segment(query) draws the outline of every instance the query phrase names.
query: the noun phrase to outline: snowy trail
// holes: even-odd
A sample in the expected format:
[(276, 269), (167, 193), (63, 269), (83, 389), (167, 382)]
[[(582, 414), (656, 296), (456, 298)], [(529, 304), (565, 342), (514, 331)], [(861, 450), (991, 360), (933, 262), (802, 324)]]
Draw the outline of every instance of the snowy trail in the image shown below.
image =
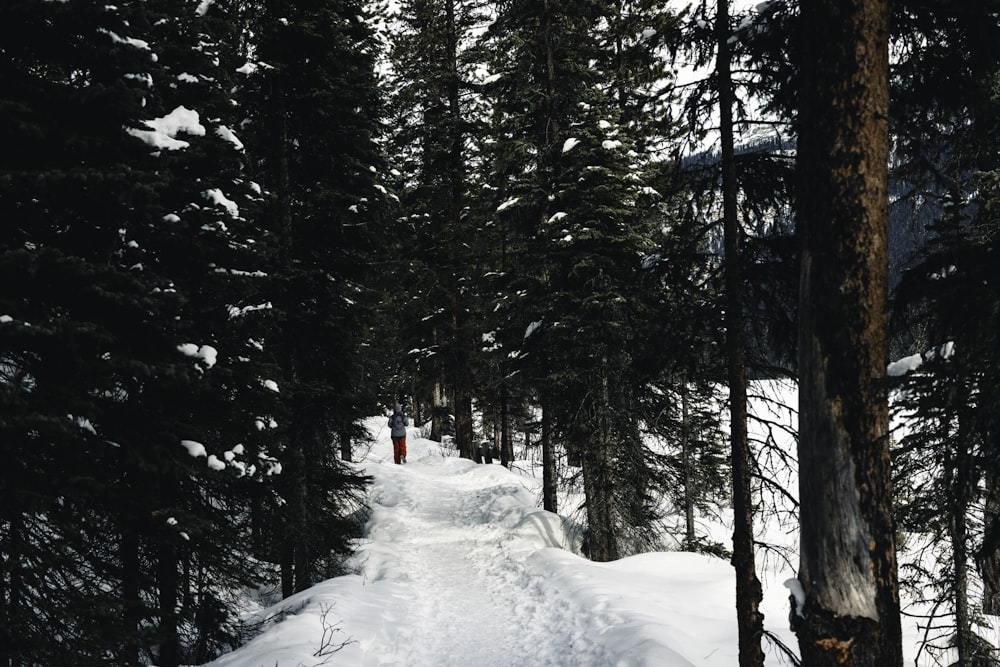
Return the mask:
[(383, 465), (369, 471), (375, 475), (370, 541), (358, 556), (365, 572), (381, 580), (406, 583), (410, 596), (400, 595), (398, 607), (387, 612), (395, 629), (388, 633), (392, 646), (370, 645), (370, 655), (394, 654), (406, 665), (463, 665), (502, 666), (514, 664), (566, 665), (565, 644), (570, 642), (572, 654), (590, 664), (613, 664), (601, 646), (592, 640), (608, 622), (590, 610), (581, 609), (558, 590), (548, 590), (540, 576), (530, 576), (523, 560), (538, 547), (519, 549), (519, 529), (529, 534), (541, 530), (554, 547), (564, 546), (564, 526), (551, 515), (532, 517), (510, 499), (529, 493), (509, 472), (497, 466), (479, 466), (469, 461), (432, 454), (434, 443), (412, 439), (408, 465)]
[[(355, 667), (730, 667), (738, 662), (732, 570), (725, 560), (689, 553), (650, 553), (610, 563), (594, 563), (580, 557), (575, 526), (563, 517), (538, 509), (539, 481), (495, 465), (476, 465), (409, 430), (408, 464), (394, 466), (384, 417), (368, 422), (376, 441), (369, 452), (359, 452), (364, 470), (374, 478), (370, 491), (371, 514), (350, 575), (327, 580), (271, 606), (247, 612), (245, 621), (257, 629), (246, 645), (207, 664), (213, 667), (318, 667), (324, 665)], [(784, 589), (772, 595), (773, 619), (787, 613)]]

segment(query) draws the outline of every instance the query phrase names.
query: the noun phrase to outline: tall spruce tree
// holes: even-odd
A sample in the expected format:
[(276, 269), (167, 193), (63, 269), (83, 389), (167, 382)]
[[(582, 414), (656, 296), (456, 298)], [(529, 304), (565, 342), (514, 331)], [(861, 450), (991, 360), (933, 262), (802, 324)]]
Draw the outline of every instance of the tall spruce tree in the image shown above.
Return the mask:
[(208, 654), (225, 640), (226, 607), (218, 590), (196, 584), (189, 572), (227, 587), (251, 581), (232, 542), (242, 517), (236, 477), (250, 473), (241, 439), (252, 428), (238, 406), (256, 401), (242, 386), (239, 356), (252, 363), (230, 320), (231, 310), (252, 302), (253, 287), (242, 278), (256, 266), (247, 249), (255, 234), (246, 221), (248, 184), (241, 183), (225, 75), (216, 59), (219, 34), (194, 2), (165, 1), (154, 3), (12, 3), (4, 6), (3, 124), (9, 145), (18, 147), (3, 163), (5, 231), (2, 251), (4, 405), (3, 439), (8, 459), (19, 463), (4, 475), (3, 565), (4, 658), (16, 662), (59, 664), (135, 664), (153, 659), (165, 666)]
[(543, 3), (505, 3), (493, 28), (500, 56), (493, 66), (492, 94), (498, 105), (497, 147), (493, 160), (497, 220), (507, 229), (517, 257), (504, 272), (509, 297), (498, 304), (498, 310), (508, 312), (503, 335), (523, 377), (532, 385), (543, 410), (566, 449), (571, 463), (581, 465), (586, 496), (590, 557), (607, 561), (647, 547), (652, 536), (648, 499), (648, 468), (638, 429), (637, 411), (639, 335), (648, 305), (648, 294), (634, 289), (641, 281), (641, 259), (651, 251), (651, 219), (658, 212), (642, 159), (623, 125), (619, 99), (610, 93), (613, 68), (600, 66), (615, 60), (600, 38), (600, 27), (617, 14), (611, 4), (551, 1)]
[(366, 326), (370, 261), (388, 200), (383, 184), (384, 161), (378, 149), (380, 103), (374, 74), (375, 52), (374, 36), (361, 3), (354, 0), (265, 0), (254, 5), (252, 59), (245, 65), (250, 135), (247, 141), (255, 173), (268, 196), (266, 214), (275, 254), (268, 291), (276, 313), (277, 334), (267, 340), (283, 374), (268, 385), (281, 393), (283, 409), (280, 425), (282, 467), (280, 524), (275, 526), (284, 595), (289, 595), (338, 570), (339, 556), (347, 551), (363, 478), (337, 460), (332, 442), (371, 408), (355, 399)]
[[(997, 169), (996, 66), (998, 43), (998, 2), (962, 6), (938, 3), (901, 3), (894, 7), (894, 35), (901, 58), (894, 68), (892, 121), (897, 138), (897, 172), (913, 185), (909, 199), (932, 201), (942, 213), (929, 229), (929, 242), (903, 277), (895, 296), (895, 312), (900, 330), (913, 342), (909, 358), (923, 361), (919, 371), (904, 378), (900, 407), (911, 414), (912, 424), (899, 444), (900, 484), (914, 489), (900, 500), (904, 527), (919, 526), (948, 575), (924, 587), (955, 629), (943, 645), (931, 640), (925, 648), (931, 652), (955, 648), (962, 664), (980, 664), (992, 650), (974, 630), (980, 622), (977, 576), (982, 580), (982, 612), (997, 613), (998, 569), (996, 414), (998, 404), (992, 387), (996, 376), (995, 331), (997, 309), (994, 261), (996, 231), (995, 194), (988, 175)], [(917, 590), (926, 582), (918, 571), (906, 584)], [(930, 469), (934, 483), (923, 483)]]
[(469, 32), (480, 18), (480, 3), (458, 0), (412, 0), (401, 3), (390, 55), (395, 93), (390, 102), (396, 125), (393, 141), (401, 178), (401, 237), (411, 242), (398, 249), (407, 262), (399, 267), (396, 288), (403, 316), (400, 320), (405, 348), (426, 351), (419, 360), (422, 394), (430, 394), (433, 422), (432, 436), (440, 439), (444, 413), (453, 413), (455, 443), (462, 457), (474, 458), (472, 409), (473, 405), (476, 304), (474, 276), (477, 262), (469, 260), (477, 239), (468, 199), (471, 169), (467, 152), (475, 108), (469, 99)]

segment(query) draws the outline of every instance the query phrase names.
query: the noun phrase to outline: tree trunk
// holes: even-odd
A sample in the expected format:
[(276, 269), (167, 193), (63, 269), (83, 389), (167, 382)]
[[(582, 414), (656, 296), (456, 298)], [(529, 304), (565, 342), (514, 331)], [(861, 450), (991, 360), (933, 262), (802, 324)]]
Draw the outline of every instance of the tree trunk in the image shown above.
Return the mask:
[[(178, 559), (177, 550), (171, 535), (165, 535), (159, 547), (157, 556), (156, 577), (159, 607), (158, 629), (159, 641), (157, 665), (163, 667), (178, 667), (180, 663), (180, 653), (177, 610), (179, 581), (178, 576)], [(168, 509), (174, 507), (176, 500), (175, 480), (162, 475), (159, 481), (161, 506)]]
[(454, 384), (455, 439), (460, 457), (480, 461), (479, 450), (473, 441), (474, 435), (472, 398), (472, 388), (473, 382), (469, 347), (466, 343), (466, 324), (463, 317), (455, 316), (453, 319), (454, 335), (451, 361), (452, 365), (451, 374)]
[[(339, 434), (341, 459), (346, 462), (352, 462), (352, 442), (349, 430), (345, 428), (341, 430)], [(415, 425), (419, 423), (419, 421), (415, 421)]]
[(731, 72), (729, 0), (719, 0), (716, 30), (718, 55), (717, 71), (720, 113), (725, 264), (727, 370), (729, 394), (734, 523), (732, 564), (736, 575), (736, 601), (739, 638), (740, 667), (762, 666), (764, 658), (761, 644), (763, 620), (759, 607), (762, 597), (762, 587), (756, 575), (753, 530), (753, 505), (751, 493), (750, 452), (747, 429), (747, 394), (740, 244), (740, 229), (737, 206), (737, 180), (735, 158), (733, 116), (734, 94)]
[(442, 384), (440, 380), (435, 380), (433, 387), (431, 417), (431, 426), (430, 439), (436, 442), (441, 442), (443, 434), (442, 423), (442, 414), (444, 407)]
[(5, 557), (4, 568), (0, 573), (0, 591), (4, 594), (0, 601), (0, 622), (0, 657), (10, 667), (21, 664), (18, 656), (22, 639), (19, 629), (29, 621), (32, 615), (22, 599), (25, 586), (22, 570), (22, 562), (24, 558), (24, 539), (25, 533), (24, 516), (18, 507), (7, 507), (8, 525), (8, 542), (0, 543)]
[[(970, 427), (973, 418), (968, 406), (974, 402), (963, 386), (951, 392), (951, 402), (957, 409), (957, 432), (952, 435), (946, 427), (943, 432), (954, 441), (946, 443), (945, 481), (950, 497), (949, 529), (953, 555), (953, 578), (952, 585), (956, 630), (956, 646), (959, 665), (970, 665), (987, 664), (983, 656), (978, 655), (977, 644), (969, 602), (969, 533), (968, 529), (969, 511), (975, 489), (972, 433)], [(956, 378), (957, 383), (964, 383), (964, 378)]]
[(975, 645), (968, 599), (969, 572), (968, 551), (968, 532), (967, 528), (970, 476), (969, 455), (960, 424), (955, 451), (951, 452), (954, 456), (954, 460), (946, 461), (945, 472), (947, 488), (951, 490), (953, 499), (950, 509), (949, 528), (953, 557), (952, 595), (954, 606), (956, 633), (955, 645), (958, 656), (957, 665), (972, 665), (977, 664), (975, 660)]
[(413, 404), (412, 408), (413, 412), (414, 427), (421, 427), (423, 423), (422, 410), (423, 397), (418, 393), (415, 380), (411, 380), (411, 388), (410, 393)]
[[(291, 541), (294, 584), (293, 588), (295, 592), (301, 592), (312, 585), (311, 558), (309, 547), (309, 496), (307, 463), (310, 457), (306, 453), (318, 451), (314, 438), (313, 427), (298, 429), (298, 436), (287, 455), (288, 465), (286, 472), (291, 486), (288, 500), (289, 524), (292, 531)], [(303, 415), (299, 417), (304, 423), (310, 423), (309, 415)]]
[[(465, 239), (462, 216), (465, 182), (463, 151), (464, 136), (460, 100), (461, 77), (458, 60), (458, 28), (456, 22), (456, 0), (445, 0), (445, 42), (448, 71), (446, 81), (449, 123), (448, 177), (450, 184), (450, 200), (448, 204), (449, 227), (451, 231), (452, 255), (457, 258), (463, 256)], [(462, 299), (459, 285), (453, 285), (453, 324), (451, 344), (453, 348), (452, 366), (450, 375), (454, 385), (455, 437), (460, 457), (479, 461), (478, 449), (473, 441), (474, 436), (472, 398), (473, 392), (473, 379), (471, 363), (471, 346), (465, 310), (467, 303)]]
[(500, 416), (500, 442), (499, 447), (501, 463), (504, 467), (509, 467), (514, 458), (512, 441), (509, 399), (505, 385), (502, 389)]
[(685, 524), (686, 528), (685, 549), (693, 550), (695, 542), (693, 472), (693, 466), (691, 458), (690, 424), (688, 387), (685, 379), (681, 387), (681, 440), (684, 492)]
[(557, 487), (556, 458), (554, 452), (554, 445), (551, 435), (551, 418), (547, 406), (543, 403), (541, 407), (542, 414), (541, 425), (541, 439), (543, 474), (543, 509), (552, 512), (557, 512)]
[(164, 667), (177, 667), (180, 663), (179, 638), (177, 624), (178, 620), (176, 611), (177, 601), (177, 564), (176, 551), (174, 545), (162, 545), (158, 557), (159, 625), (158, 629), (160, 640), (159, 644), (157, 665)]
[(590, 439), (586, 444), (583, 454), (583, 473), (587, 515), (589, 556), (593, 561), (608, 562), (619, 558), (619, 554), (614, 507), (614, 487), (612, 466), (611, 411), (608, 360), (606, 354), (601, 360), (598, 393), (594, 413), (597, 420)]
[[(288, 129), (286, 103), (283, 84), (279, 76), (272, 80), (271, 98), (275, 105), (272, 121), (274, 125), (272, 154), (276, 156), (275, 215), (279, 232), (278, 244), (280, 261), (284, 267), (292, 266), (294, 255), (294, 235), (292, 209), (290, 152), (290, 139)], [(281, 542), (279, 548), (283, 598), (291, 596), (295, 591), (295, 576), (294, 569), (296, 525), (294, 519), (286, 514), (292, 510), (285, 507), (286, 518), (279, 530)], [(296, 375), (293, 335), (286, 321), (281, 339), (285, 348), (280, 352), (286, 364), (285, 378), (293, 383)], [(299, 446), (292, 433), (285, 444), (293, 453)], [(281, 485), (292, 485), (293, 474), (284, 474), (281, 480)], [(287, 487), (283, 494), (287, 500), (292, 490)], [(291, 300), (286, 293), (283, 298)]]
[(798, 230), (801, 246), (799, 357), (800, 378), (799, 439), (801, 550), (798, 578), (804, 596), (791, 615), (804, 665), (874, 665), (892, 667), (902, 665), (897, 572), (894, 539), (888, 431), (888, 407), (884, 379), (887, 360), (888, 0), (813, 0), (802, 4), (801, 41), (803, 46), (798, 143)]
[[(471, 382), (467, 377), (461, 377), (456, 384), (454, 405), (455, 415), (455, 435), (456, 443), (460, 457), (479, 461), (478, 450), (473, 441), (473, 411), (472, 407)], [(464, 370), (458, 373), (463, 376), (467, 374)]]
[(294, 560), (295, 551), (294, 547), (293, 538), (290, 528), (286, 526), (283, 532), (283, 538), (280, 547), (280, 570), (282, 593), (282, 598), (287, 598), (295, 593)]

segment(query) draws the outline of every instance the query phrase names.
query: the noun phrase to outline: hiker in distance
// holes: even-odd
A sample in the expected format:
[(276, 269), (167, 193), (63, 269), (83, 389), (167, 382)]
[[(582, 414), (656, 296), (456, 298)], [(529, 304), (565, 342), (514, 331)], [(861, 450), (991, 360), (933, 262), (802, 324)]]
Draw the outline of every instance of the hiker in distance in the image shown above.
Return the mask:
[(389, 418), (388, 425), (390, 427), (394, 453), (394, 464), (406, 463), (406, 433), (407, 419), (404, 415), (400, 404), (396, 402), (393, 415)]

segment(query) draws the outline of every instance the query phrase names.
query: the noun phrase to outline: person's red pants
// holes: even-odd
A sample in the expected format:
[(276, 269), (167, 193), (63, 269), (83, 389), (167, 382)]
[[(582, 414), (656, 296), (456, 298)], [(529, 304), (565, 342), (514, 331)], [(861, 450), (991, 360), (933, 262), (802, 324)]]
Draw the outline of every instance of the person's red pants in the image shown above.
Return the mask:
[(393, 437), (392, 439), (394, 451), (394, 464), (400, 464), (402, 459), (405, 459), (406, 455), (406, 438), (405, 437)]

